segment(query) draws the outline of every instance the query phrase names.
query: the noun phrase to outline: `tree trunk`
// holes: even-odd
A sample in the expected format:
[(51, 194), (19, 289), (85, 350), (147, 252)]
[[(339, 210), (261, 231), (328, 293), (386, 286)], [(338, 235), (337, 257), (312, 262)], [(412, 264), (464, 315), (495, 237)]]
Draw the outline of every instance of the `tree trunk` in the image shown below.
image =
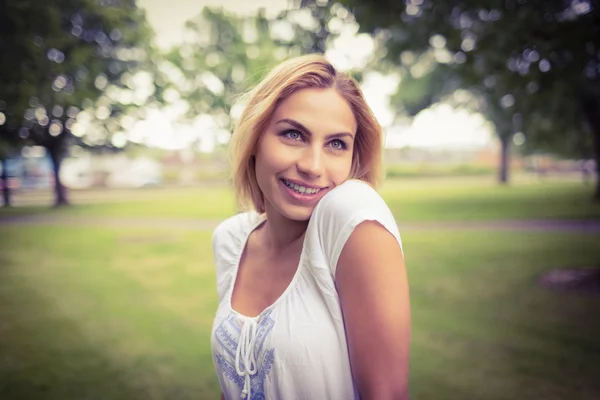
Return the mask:
[(62, 184), (60, 177), (60, 171), (62, 160), (62, 156), (56, 152), (52, 151), (51, 148), (49, 152), (53, 166), (54, 183), (55, 201), (55, 206), (64, 206), (69, 204), (66, 192), (66, 188)]
[(501, 145), (500, 162), (498, 174), (498, 179), (499, 183), (503, 184), (507, 184), (509, 180), (509, 154), (510, 140), (511, 136), (510, 135), (506, 136), (501, 136), (500, 139)]
[(596, 182), (596, 186), (594, 196), (594, 201), (600, 201), (600, 103), (598, 98), (589, 95), (583, 97), (583, 110), (587, 117), (592, 132), (594, 152), (596, 168), (595, 174)]
[(3, 195), (3, 203), (4, 207), (11, 207), (12, 203), (11, 202), (11, 193), (10, 188), (8, 185), (8, 180), (9, 176), (8, 175), (7, 164), (8, 164), (6, 159), (2, 159), (1, 161), (2, 169), (2, 173), (1, 178), (3, 183), (3, 187), (2, 191)]

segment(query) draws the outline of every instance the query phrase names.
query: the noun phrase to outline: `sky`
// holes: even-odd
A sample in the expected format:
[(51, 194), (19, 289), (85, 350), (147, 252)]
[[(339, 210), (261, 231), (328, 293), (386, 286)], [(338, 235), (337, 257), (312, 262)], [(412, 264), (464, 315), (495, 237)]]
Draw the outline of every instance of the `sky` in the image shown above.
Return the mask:
[(294, 3), (287, 0), (137, 0), (137, 5), (145, 10), (149, 22), (157, 34), (157, 40), (156, 44), (163, 48), (169, 47), (181, 40), (184, 25), (186, 21), (198, 15), (205, 6), (216, 7), (221, 7), (232, 13), (241, 14), (249, 14), (254, 13), (261, 8), (265, 9), (267, 16), (275, 16), (280, 12), (292, 6)]
[[(478, 148), (490, 146), (493, 136), (490, 126), (481, 115), (469, 113), (463, 110), (454, 110), (450, 106), (443, 104), (424, 111), (414, 118), (410, 125), (393, 125), (394, 114), (388, 105), (388, 100), (398, 83), (398, 79), (377, 74), (370, 74), (365, 77), (362, 87), (366, 99), (379, 121), (386, 130), (386, 147), (421, 147), (450, 149), (463, 148)], [(165, 50), (183, 40), (183, 30), (185, 22), (199, 14), (205, 6), (222, 7), (229, 12), (239, 14), (255, 13), (259, 8), (264, 8), (268, 16), (275, 16), (284, 9), (293, 7), (295, 2), (288, 0), (137, 0), (138, 6), (145, 9), (148, 20), (156, 34), (156, 44)], [(175, 114), (153, 109), (148, 115), (147, 119), (138, 123), (130, 132), (130, 139), (144, 142), (153, 146), (169, 148), (182, 148), (188, 146), (192, 138), (196, 137), (198, 131), (207, 132), (214, 132), (212, 121), (208, 118), (201, 118), (194, 126), (179, 124)], [(334, 48), (326, 54), (331, 62), (341, 70), (353, 64), (359, 64), (369, 55), (372, 45), (366, 35), (357, 35), (351, 32), (336, 42)], [(210, 152), (216, 143), (226, 141), (228, 137), (227, 133), (220, 132), (209, 135), (204, 135), (200, 145), (200, 150)]]

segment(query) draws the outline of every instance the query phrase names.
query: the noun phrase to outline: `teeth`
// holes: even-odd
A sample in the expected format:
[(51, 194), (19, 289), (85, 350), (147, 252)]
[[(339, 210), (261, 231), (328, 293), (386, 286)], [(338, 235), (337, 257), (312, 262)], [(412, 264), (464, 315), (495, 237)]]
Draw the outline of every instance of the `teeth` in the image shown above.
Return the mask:
[(316, 193), (321, 189), (309, 188), (299, 185), (292, 183), (286, 180), (283, 180), (286, 185), (287, 186), (302, 194), (314, 194)]

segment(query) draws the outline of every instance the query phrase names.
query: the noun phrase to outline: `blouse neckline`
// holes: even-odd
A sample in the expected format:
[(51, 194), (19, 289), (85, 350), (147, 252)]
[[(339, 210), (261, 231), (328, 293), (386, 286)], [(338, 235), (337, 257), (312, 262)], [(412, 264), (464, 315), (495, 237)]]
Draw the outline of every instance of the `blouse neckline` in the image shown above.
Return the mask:
[[(232, 297), (239, 270), (241, 259), (247, 246), (250, 235), (261, 225), (267, 221), (266, 216), (267, 215), (254, 213), (256, 220), (251, 224), (250, 228), (244, 236), (236, 257), (236, 262), (232, 272), (231, 279), (233, 279), (230, 290), (227, 295), (227, 304), (229, 311), (244, 320), (251, 320), (258, 321), (266, 314), (271, 312), (294, 287), (303, 267), (302, 267), (305, 256), (305, 250), (307, 238), (307, 231), (304, 235), (301, 252), (296, 270), (292, 279), (286, 288), (281, 294), (273, 303), (266, 307), (256, 316), (247, 316), (235, 310), (232, 305)], [(310, 220), (306, 230), (308, 231), (310, 224)]]

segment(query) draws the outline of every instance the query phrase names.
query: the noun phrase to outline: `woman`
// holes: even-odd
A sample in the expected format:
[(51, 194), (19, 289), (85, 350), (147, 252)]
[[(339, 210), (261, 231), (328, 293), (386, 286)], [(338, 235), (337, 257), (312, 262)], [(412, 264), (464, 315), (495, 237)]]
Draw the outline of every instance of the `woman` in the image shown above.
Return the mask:
[(379, 180), (381, 159), (382, 132), (355, 81), (338, 71), (320, 55), (308, 55), (289, 60), (277, 67), (252, 91), (232, 138), (233, 180), (239, 202), (252, 210), (236, 215), (219, 224), (213, 235), (219, 302), (212, 333), (213, 360), (225, 399), (408, 399), (408, 372), (410, 321), (409, 297), (400, 236), (391, 211), (373, 188)]

